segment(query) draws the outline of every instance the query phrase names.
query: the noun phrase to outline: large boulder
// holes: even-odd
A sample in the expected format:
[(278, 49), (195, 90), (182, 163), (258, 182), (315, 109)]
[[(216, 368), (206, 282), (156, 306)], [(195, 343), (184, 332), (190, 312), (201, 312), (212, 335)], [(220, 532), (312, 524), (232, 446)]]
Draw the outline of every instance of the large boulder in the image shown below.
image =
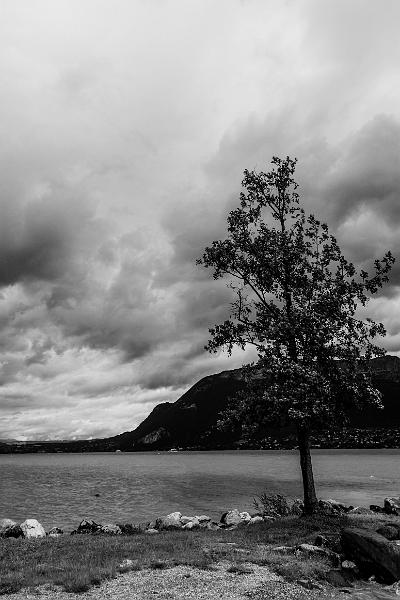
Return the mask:
[(23, 536), (23, 532), (21, 528), (17, 523), (10, 519), (5, 518), (0, 520), (0, 537), (9, 538), (11, 537), (16, 538)]
[(26, 519), (20, 526), (22, 531), (25, 538), (41, 538), (46, 537), (46, 533), (42, 525), (35, 519)]
[(388, 514), (400, 515), (400, 497), (388, 497), (384, 499), (384, 511)]
[(392, 582), (400, 579), (400, 546), (396, 542), (390, 541), (378, 533), (360, 528), (345, 528), (342, 533), (342, 543), (346, 556), (352, 560), (362, 569), (379, 576), (385, 581)]
[(182, 515), (180, 512), (176, 511), (165, 516), (157, 519), (155, 524), (155, 528), (159, 530), (167, 530), (182, 529), (182, 524), (181, 519)]
[(248, 522), (252, 519), (248, 512), (240, 512), (236, 509), (233, 509), (222, 514), (220, 522), (224, 525), (229, 526), (240, 525)]

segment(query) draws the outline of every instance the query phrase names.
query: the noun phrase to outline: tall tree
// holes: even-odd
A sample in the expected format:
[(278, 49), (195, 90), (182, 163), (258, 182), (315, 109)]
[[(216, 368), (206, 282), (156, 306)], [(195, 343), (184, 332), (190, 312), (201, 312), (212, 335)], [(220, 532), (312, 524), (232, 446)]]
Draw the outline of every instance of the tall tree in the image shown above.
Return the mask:
[(213, 270), (214, 279), (227, 278), (234, 295), (229, 319), (210, 330), (211, 338), (206, 348), (213, 353), (225, 348), (230, 354), (235, 344), (244, 350), (247, 345), (255, 345), (259, 361), (246, 369), (246, 390), (233, 401), (225, 417), (250, 435), (274, 421), (282, 425), (293, 424), (297, 434), (304, 493), (305, 512), (310, 514), (316, 510), (317, 504), (310, 449), (310, 435), (314, 429), (344, 422), (350, 408), (366, 403), (381, 404), (381, 394), (372, 385), (368, 367), (369, 358), (383, 355), (385, 351), (373, 343), (375, 338), (386, 334), (383, 325), (370, 319), (361, 319), (358, 312), (387, 280), (394, 259), (390, 252), (374, 262), (373, 275), (358, 269), (343, 256), (336, 239), (329, 234), (328, 226), (305, 212), (301, 206), (294, 177), (296, 160), (273, 157), (271, 170), (266, 173), (245, 170), (239, 207), (229, 213), (227, 220), (227, 238), (211, 243), (197, 263)]

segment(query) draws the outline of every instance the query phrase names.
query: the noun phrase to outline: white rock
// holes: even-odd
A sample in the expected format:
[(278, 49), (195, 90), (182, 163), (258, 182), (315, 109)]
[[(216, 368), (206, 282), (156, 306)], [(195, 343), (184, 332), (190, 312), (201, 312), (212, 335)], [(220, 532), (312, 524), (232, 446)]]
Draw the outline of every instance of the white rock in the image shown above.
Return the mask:
[(167, 515), (156, 520), (156, 529), (165, 529), (167, 530), (172, 529), (181, 529), (182, 527), (181, 519), (182, 515), (180, 512), (176, 511)]
[(157, 534), (160, 532), (156, 529), (154, 528), (150, 528), (145, 531), (146, 534), (151, 535)]
[(24, 535), (24, 537), (29, 538), (41, 538), (46, 536), (46, 533), (42, 525), (35, 519), (27, 519), (20, 525)]

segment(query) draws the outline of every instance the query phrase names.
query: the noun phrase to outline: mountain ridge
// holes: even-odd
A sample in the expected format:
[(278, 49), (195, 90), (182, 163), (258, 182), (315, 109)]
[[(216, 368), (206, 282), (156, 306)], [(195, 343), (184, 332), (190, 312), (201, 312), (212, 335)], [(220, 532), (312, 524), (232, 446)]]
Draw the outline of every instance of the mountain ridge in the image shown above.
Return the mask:
[[(207, 376), (199, 380), (174, 402), (166, 402), (156, 405), (150, 413), (135, 429), (108, 438), (65, 442), (60, 442), (4, 444), (0, 442), (0, 452), (59, 452), (167, 450), (173, 448), (200, 450), (209, 449), (225, 449), (247, 447), (230, 432), (222, 432), (215, 426), (219, 414), (226, 408), (229, 398), (245, 386), (242, 369), (234, 369)], [(384, 408), (367, 407), (361, 412), (353, 411), (350, 415), (350, 426), (336, 438), (333, 432), (321, 432), (314, 436), (314, 445), (318, 447), (400, 447), (400, 357), (387, 355), (370, 361), (374, 384), (383, 394)], [(281, 429), (271, 426), (266, 433), (266, 439), (256, 442), (250, 447), (265, 448), (293, 448), (296, 444), (295, 434), (288, 428)]]

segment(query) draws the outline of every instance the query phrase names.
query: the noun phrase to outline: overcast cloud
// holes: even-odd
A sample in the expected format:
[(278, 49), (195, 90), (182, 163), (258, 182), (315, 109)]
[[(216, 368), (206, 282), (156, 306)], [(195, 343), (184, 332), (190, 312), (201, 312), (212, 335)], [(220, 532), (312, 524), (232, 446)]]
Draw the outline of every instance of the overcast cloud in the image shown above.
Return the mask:
[[(297, 176), (306, 208), (327, 220), (346, 252), (359, 264), (367, 265), (388, 248), (400, 258), (400, 45), (398, 40), (399, 0), (285, 0), (11, 0), (2, 0), (0, 8), (0, 365), (0, 438), (37, 439), (106, 436), (135, 428), (158, 402), (175, 400), (201, 376), (241, 365), (247, 357), (238, 351), (232, 357), (209, 355), (204, 351), (208, 328), (225, 317), (230, 294), (221, 282), (214, 282), (194, 264), (205, 245), (224, 234), (226, 212), (236, 204), (244, 168), (266, 169), (273, 154), (299, 157)], [(383, 321), (389, 332), (383, 344), (393, 354), (400, 354), (400, 259), (387, 290), (369, 305), (369, 314)]]

